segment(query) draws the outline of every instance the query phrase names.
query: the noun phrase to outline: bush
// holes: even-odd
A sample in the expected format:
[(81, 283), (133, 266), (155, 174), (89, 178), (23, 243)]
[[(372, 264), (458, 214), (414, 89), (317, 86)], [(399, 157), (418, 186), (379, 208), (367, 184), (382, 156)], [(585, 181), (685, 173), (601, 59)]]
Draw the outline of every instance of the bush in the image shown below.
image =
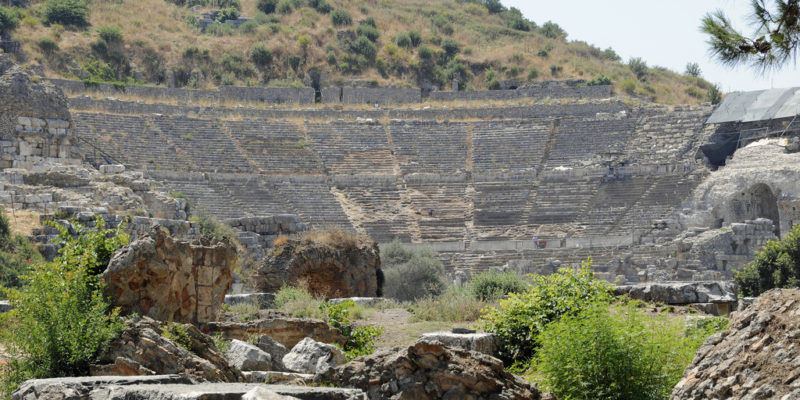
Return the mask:
[(563, 67), (561, 65), (553, 64), (550, 66), (551, 75), (553, 76), (557, 76), (563, 71)]
[(208, 239), (234, 239), (237, 237), (230, 226), (221, 222), (214, 216), (209, 214), (201, 208), (193, 219), (198, 223), (198, 226), (201, 236)]
[(567, 33), (557, 24), (551, 21), (545, 22), (539, 30), (541, 34), (548, 38), (555, 39), (564, 39), (567, 37)]
[(415, 249), (405, 247), (398, 241), (394, 241), (381, 250), (381, 258), (385, 277), (384, 286), (384, 296), (404, 301), (410, 301), (440, 294), (445, 290), (444, 268), (435, 251), (428, 247)]
[(437, 297), (429, 297), (418, 300), (412, 304), (410, 310), (413, 314), (410, 321), (438, 321), (455, 322), (476, 321), (480, 317), (481, 311), (487, 304), (486, 302), (476, 299), (470, 292), (468, 288), (464, 287), (451, 286), (444, 293)]
[(192, 339), (188, 331), (187, 327), (179, 323), (171, 322), (162, 328), (162, 336), (174, 342), (185, 349), (191, 352), (196, 353), (196, 352), (192, 344)]
[(576, 315), (568, 315), (546, 326), (539, 338), (541, 345), (536, 358), (535, 371), (543, 378), (545, 386), (558, 397), (578, 400), (601, 399), (665, 399), (669, 397), (675, 384), (679, 381), (685, 368), (692, 360), (696, 351), (708, 335), (717, 330), (713, 327), (686, 332), (682, 318), (648, 317), (629, 307), (611, 311), (605, 302), (587, 307)]
[(621, 57), (610, 47), (606, 48), (608, 49), (603, 50), (602, 54), (605, 59), (612, 61), (620, 61)]
[(459, 43), (453, 39), (447, 39), (442, 42), (442, 47), (445, 53), (448, 58), (452, 58), (453, 57), (460, 52), (461, 47)]
[(501, 84), (498, 77), (496, 73), (493, 69), (489, 69), (486, 73), (486, 77), (485, 79), (487, 86), (488, 90), (497, 90), (501, 89)]
[(0, 32), (8, 32), (18, 27), (19, 23), (19, 19), (17, 15), (9, 7), (0, 6)]
[(718, 85), (715, 84), (710, 87), (707, 92), (706, 96), (706, 100), (711, 103), (715, 105), (720, 103), (722, 99), (722, 93)]
[(363, 355), (368, 355), (374, 352), (376, 348), (375, 341), (383, 332), (381, 327), (372, 326), (354, 327), (349, 320), (350, 310), (356, 304), (351, 300), (345, 300), (338, 304), (328, 303), (327, 302), (320, 305), (320, 309), (324, 311), (327, 317), (327, 322), (333, 327), (339, 330), (346, 339), (345, 343), (342, 347), (348, 361)]
[(7, 316), (5, 345), (15, 356), (9, 363), (3, 374), (3, 391), (14, 390), (18, 384), (27, 379), (86, 375), (94, 358), (123, 327), (116, 310), (109, 312), (110, 306), (103, 298), (103, 285), (98, 275), (106, 267), (111, 254), (129, 240), (120, 227), (116, 231), (105, 229), (102, 218), (97, 218), (97, 230), (85, 231), (79, 238), (73, 238), (62, 227), (60, 238), (63, 245), (59, 256), (52, 263), (37, 263), (25, 277), (25, 284), (22, 288), (7, 290), (13, 309)]
[(377, 48), (373, 42), (368, 38), (363, 36), (359, 36), (350, 46), (352, 51), (356, 54), (364, 56), (367, 60), (371, 61), (375, 59), (377, 52)]
[(346, 26), (352, 24), (352, 19), (347, 11), (342, 9), (336, 9), (331, 12), (331, 20), (334, 26)]
[(630, 95), (634, 95), (636, 91), (636, 82), (632, 80), (625, 80), (620, 84), (620, 88), (626, 93)]
[(688, 76), (697, 77), (701, 76), (701, 71), (700, 67), (698, 63), (690, 62), (691, 63), (687, 63), (686, 68), (684, 74)]
[(88, 25), (89, 10), (86, 1), (82, 0), (46, 0), (44, 7), (44, 20), (50, 24), (58, 24), (76, 26), (84, 26)]
[(292, 4), (289, 0), (281, 0), (277, 5), (276, 10), (278, 13), (283, 14), (288, 14), (292, 13), (293, 9)]
[(216, 22), (220, 23), (224, 23), (226, 21), (231, 20), (235, 20), (239, 18), (239, 10), (233, 7), (228, 7), (230, 8), (225, 8), (220, 10), (217, 16)]
[(425, 60), (431, 60), (433, 56), (433, 52), (432, 49), (427, 46), (422, 45), (418, 49), (418, 54), (420, 59)]
[(481, 5), (482, 5), (487, 9), (489, 13), (496, 14), (505, 11), (505, 7), (502, 5), (500, 0), (480, 0)]
[(734, 279), (742, 296), (758, 296), (768, 290), (775, 288), (800, 288), (800, 225), (796, 225), (782, 240), (768, 241), (761, 251), (757, 253), (755, 259), (734, 273)]
[(575, 315), (591, 302), (607, 302), (612, 299), (610, 283), (594, 279), (591, 269), (590, 259), (578, 269), (562, 268), (556, 273), (547, 276), (531, 275), (532, 283), (528, 291), (520, 293), (511, 293), (507, 299), (499, 300), (499, 307), (490, 307), (483, 311), (482, 319), (484, 330), (496, 334), (500, 342), (499, 356), (506, 362), (525, 363), (533, 357), (537, 348), (536, 337), (547, 324), (560, 318), (565, 315)]
[(436, 14), (431, 20), (434, 26), (442, 33), (446, 35), (453, 35), (454, 30), (450, 22), (447, 18), (440, 14)]
[(123, 37), (122, 33), (119, 27), (115, 26), (101, 26), (96, 29), (99, 36), (104, 41), (109, 44), (120, 42), (122, 41)]
[(324, 14), (330, 13), (333, 9), (333, 7), (325, 0), (310, 0), (309, 2), (309, 6), (313, 8), (318, 12)]
[(410, 30), (408, 33), (410, 40), (411, 38), (411, 43), (413, 47), (418, 47), (422, 42), (422, 37), (420, 33), (414, 30)]
[(512, 293), (521, 293), (527, 290), (529, 286), (528, 282), (516, 273), (512, 271), (501, 272), (492, 270), (481, 273), (473, 277), (469, 285), (469, 291), (476, 299), (484, 301), (493, 301)]
[(611, 79), (603, 74), (599, 74), (589, 81), (587, 82), (587, 86), (609, 85), (611, 84)]
[(271, 64), (273, 60), (273, 56), (271, 50), (264, 45), (265, 44), (258, 43), (251, 48), (250, 57), (254, 64), (261, 67), (267, 66)]
[(257, 9), (266, 14), (270, 14), (274, 12), (278, 3), (278, 0), (258, 0), (256, 4)]
[(398, 34), (395, 40), (396, 45), (401, 47), (408, 48), (412, 47), (412, 44), (410, 36), (406, 33), (400, 33), (402, 34)]
[(535, 67), (531, 67), (528, 71), (527, 76), (527, 78), (530, 82), (531, 81), (535, 80), (538, 76), (538, 72), (536, 68)]
[(628, 63), (628, 66), (630, 69), (636, 76), (642, 82), (646, 77), (648, 72), (648, 68), (646, 62), (640, 58), (631, 58)]
[(380, 34), (376, 27), (368, 24), (360, 24), (357, 29), (357, 33), (359, 36), (363, 36), (369, 39), (370, 41), (375, 42), (379, 38)]
[[(18, 288), (22, 286), (22, 276), (30, 270), (32, 264), (42, 262), (42, 257), (24, 235), (12, 235), (8, 218), (0, 208), (0, 287), (5, 288)], [(5, 291), (0, 290), (0, 299), (6, 299)]]
[(324, 314), (321, 309), (321, 305), (325, 302), (322, 298), (315, 298), (307, 288), (306, 283), (302, 283), (295, 287), (291, 286), (283, 285), (275, 295), (274, 303), (274, 307), (295, 317), (302, 318), (324, 318)]

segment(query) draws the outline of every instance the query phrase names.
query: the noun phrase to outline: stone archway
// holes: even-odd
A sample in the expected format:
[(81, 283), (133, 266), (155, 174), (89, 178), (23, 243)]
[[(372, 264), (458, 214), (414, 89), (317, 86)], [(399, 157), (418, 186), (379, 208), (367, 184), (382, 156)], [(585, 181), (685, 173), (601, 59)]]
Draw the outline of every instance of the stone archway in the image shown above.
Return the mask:
[(758, 183), (743, 191), (736, 193), (731, 200), (730, 205), (730, 222), (741, 222), (758, 218), (766, 218), (773, 221), (775, 228), (775, 234), (780, 237), (780, 223), (779, 210), (777, 202), (777, 197), (773, 192), (769, 186), (763, 183)]

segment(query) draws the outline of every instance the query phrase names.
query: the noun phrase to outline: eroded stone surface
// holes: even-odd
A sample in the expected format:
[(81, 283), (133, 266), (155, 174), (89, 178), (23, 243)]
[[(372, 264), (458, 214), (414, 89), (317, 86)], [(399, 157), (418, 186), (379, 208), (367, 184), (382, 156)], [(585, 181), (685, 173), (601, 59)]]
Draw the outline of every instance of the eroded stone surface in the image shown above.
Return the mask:
[(172, 238), (164, 228), (156, 227), (148, 234), (119, 250), (111, 260), (103, 276), (108, 292), (125, 314), (135, 313), (163, 321), (202, 323), (216, 320), (217, 313), (233, 281), (233, 271), (236, 265), (237, 254), (234, 246), (227, 240), (211, 242), (201, 239), (192, 242)]
[(269, 371), (274, 370), (272, 356), (254, 345), (235, 339), (231, 341), (230, 347), (226, 353), (226, 357), (232, 366), (243, 371)]
[(204, 332), (221, 334), (225, 339), (237, 339), (245, 341), (252, 335), (267, 335), (287, 348), (291, 348), (308, 336), (317, 341), (328, 343), (344, 344), (345, 340), (340, 331), (332, 327), (322, 320), (299, 318), (293, 318), (281, 313), (272, 313), (270, 317), (248, 322), (211, 322), (201, 325)]
[(497, 350), (496, 337), (490, 333), (463, 333), (441, 332), (433, 332), (429, 333), (423, 333), (419, 341), (438, 341), (447, 346), (452, 347), (458, 347), (467, 350), (476, 351), (491, 356), (496, 356)]
[(346, 358), (343, 352), (338, 348), (332, 345), (318, 342), (310, 338), (306, 338), (293, 347), (291, 351), (283, 357), (283, 364), (288, 370), (303, 373), (315, 374), (323, 371), (328, 368), (337, 366), (346, 362)]
[(698, 350), (693, 360), (672, 393), (671, 400), (728, 398), (745, 399), (800, 399), (800, 351), (796, 342), (800, 335), (800, 290), (776, 289), (762, 294), (750, 307), (732, 315), (728, 330), (709, 337)]
[(461, 399), (472, 398), (501, 399), (528, 399), (537, 400), (543, 398), (535, 386), (504, 370), (500, 360), (478, 352), (448, 347), (438, 342), (419, 342), (407, 348), (382, 349), (369, 356), (360, 357), (346, 364), (329, 369), (315, 377), (315, 381), (331, 383), (341, 386), (354, 387), (364, 390), (371, 400), (394, 399)]

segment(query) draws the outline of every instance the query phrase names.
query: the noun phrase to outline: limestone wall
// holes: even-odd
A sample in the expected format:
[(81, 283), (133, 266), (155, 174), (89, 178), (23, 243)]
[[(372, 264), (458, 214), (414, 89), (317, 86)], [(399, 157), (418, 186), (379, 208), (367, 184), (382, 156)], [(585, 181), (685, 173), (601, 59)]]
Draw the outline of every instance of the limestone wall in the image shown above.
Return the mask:
[(342, 88), (341, 102), (344, 104), (367, 104), (371, 105), (376, 104), (382, 105), (395, 104), (420, 103), (422, 100), (422, 94), (421, 89), (417, 88), (348, 88)]
[(435, 101), (502, 101), (521, 98), (610, 98), (613, 94), (612, 86), (608, 85), (595, 86), (543, 85), (538, 87), (516, 89), (512, 90), (461, 91), (436, 91), (430, 93), (430, 100)]

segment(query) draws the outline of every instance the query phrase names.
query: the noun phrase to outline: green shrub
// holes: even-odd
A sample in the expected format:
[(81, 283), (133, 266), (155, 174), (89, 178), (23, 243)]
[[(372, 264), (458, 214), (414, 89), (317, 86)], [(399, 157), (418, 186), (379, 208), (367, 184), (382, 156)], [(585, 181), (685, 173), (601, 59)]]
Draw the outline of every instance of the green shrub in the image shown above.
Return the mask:
[(410, 37), (407, 33), (402, 33), (397, 35), (395, 39), (395, 43), (399, 46), (401, 47), (408, 48), (412, 47), (412, 43)]
[(505, 11), (505, 7), (502, 5), (500, 0), (480, 0), (480, 4), (484, 6), (488, 11), (489, 13), (496, 14)]
[(410, 40), (411, 38), (411, 43), (413, 47), (418, 47), (422, 42), (422, 37), (420, 33), (414, 30), (410, 30), (408, 33)]
[(321, 309), (324, 300), (320, 298), (315, 298), (302, 284), (296, 287), (283, 285), (275, 295), (274, 303), (274, 307), (279, 310), (287, 313), (295, 317), (302, 318), (324, 318), (324, 314)]
[(162, 336), (174, 342), (185, 349), (196, 354), (196, 349), (194, 349), (192, 339), (188, 332), (187, 327), (182, 324), (174, 322), (171, 322), (162, 327)]
[(528, 71), (527, 76), (527, 78), (530, 82), (531, 81), (535, 80), (538, 76), (538, 72), (536, 68), (535, 67), (531, 67)]
[(220, 23), (224, 23), (226, 21), (231, 20), (235, 20), (239, 18), (239, 12), (237, 8), (232, 7), (221, 9), (217, 15), (216, 22)]
[(714, 84), (716, 85), (711, 85), (706, 94), (706, 100), (711, 103), (715, 105), (720, 103), (722, 99), (722, 93), (718, 85)]
[(44, 54), (51, 54), (59, 50), (58, 44), (52, 39), (47, 37), (42, 37), (37, 43), (37, 45)]
[(631, 58), (628, 63), (628, 66), (630, 69), (636, 76), (642, 82), (646, 77), (648, 72), (648, 68), (646, 62), (640, 58)]
[(587, 86), (608, 85), (612, 83), (610, 78), (602, 74), (599, 74), (589, 81), (587, 82)]
[(620, 88), (626, 93), (630, 95), (634, 95), (636, 91), (636, 82), (632, 80), (625, 80), (620, 84)]
[(453, 26), (447, 18), (440, 14), (435, 14), (431, 19), (432, 23), (438, 30), (440, 32), (445, 35), (452, 35), (454, 31)]
[(208, 239), (235, 239), (236, 235), (230, 226), (221, 222), (214, 216), (209, 214), (201, 208), (193, 219), (197, 222), (201, 236)]
[(331, 20), (334, 26), (346, 26), (352, 24), (352, 19), (347, 11), (342, 9), (336, 9), (331, 12)]
[(377, 48), (373, 42), (368, 38), (363, 36), (359, 36), (355, 41), (351, 43), (350, 48), (355, 53), (363, 56), (370, 61), (374, 60), (377, 54)]
[(250, 57), (253, 63), (258, 66), (263, 67), (267, 66), (271, 64), (273, 60), (273, 56), (271, 50), (261, 43), (257, 43), (251, 48)]
[(459, 43), (453, 39), (447, 38), (442, 43), (442, 47), (446, 54), (447, 58), (451, 58), (460, 52), (461, 47)]
[(669, 319), (665, 316), (649, 317), (635, 309), (626, 307), (610, 311), (608, 304), (603, 302), (587, 307), (575, 315), (567, 315), (545, 327), (539, 338), (541, 345), (536, 357), (535, 370), (543, 379), (545, 386), (558, 397), (578, 400), (609, 399), (667, 399), (697, 350), (707, 336), (716, 331), (715, 327), (686, 332), (682, 318)]
[(439, 321), (454, 322), (477, 321), (481, 314), (481, 310), (488, 304), (486, 302), (476, 299), (466, 287), (451, 286), (443, 293), (439, 296), (435, 297), (428, 297), (418, 300), (411, 305), (410, 310), (413, 314), (410, 319), (411, 322), (420, 321)]
[(418, 54), (420, 59), (423, 60), (431, 60), (433, 56), (433, 52), (432, 49), (427, 46), (423, 45), (418, 48)]
[(505, 362), (525, 363), (533, 357), (537, 348), (536, 337), (547, 324), (560, 318), (565, 315), (574, 315), (581, 311), (587, 304), (594, 302), (607, 302), (612, 299), (610, 283), (594, 279), (591, 269), (591, 262), (587, 261), (578, 269), (562, 268), (556, 273), (547, 276), (531, 275), (532, 284), (527, 292), (513, 293), (506, 299), (499, 300), (499, 307), (489, 307), (483, 311), (482, 320), (484, 329), (497, 335), (500, 342), (499, 354)]
[(608, 49), (603, 50), (602, 54), (605, 59), (612, 61), (620, 61), (621, 57), (610, 47), (606, 48)]
[(371, 25), (361, 23), (357, 28), (357, 35), (367, 37), (370, 41), (375, 42), (379, 38), (380, 34), (376, 27)]
[(309, 6), (313, 8), (318, 12), (324, 14), (330, 13), (333, 9), (333, 7), (325, 0), (309, 0)]
[(227, 308), (227, 312), (235, 314), (236, 318), (239, 322), (245, 322), (252, 321), (258, 319), (260, 310), (258, 305), (252, 302), (243, 302), (236, 304), (232, 305)]
[(567, 37), (567, 33), (557, 24), (551, 21), (545, 22), (539, 30), (541, 34), (548, 38), (555, 39), (564, 39)]
[(796, 225), (782, 240), (776, 240), (768, 241), (761, 251), (756, 253), (755, 259), (734, 273), (734, 279), (742, 296), (757, 296), (768, 290), (775, 288), (800, 288), (800, 225)]
[(376, 348), (375, 341), (382, 333), (382, 327), (370, 326), (354, 327), (349, 320), (350, 314), (350, 309), (354, 307), (355, 303), (351, 300), (346, 300), (338, 304), (328, 303), (327, 302), (320, 305), (320, 309), (324, 311), (327, 317), (327, 322), (333, 327), (339, 330), (346, 339), (346, 341), (342, 348), (346, 355), (348, 361), (363, 355), (368, 355), (374, 352)]
[(687, 63), (684, 75), (694, 77), (699, 77), (701, 74), (701, 70), (699, 64), (694, 62), (690, 62), (688, 63)]
[[(18, 288), (22, 286), (22, 278), (30, 269), (32, 264), (41, 262), (43, 259), (36, 249), (32, 246), (28, 239), (22, 235), (12, 235), (8, 218), (0, 208), (0, 288)], [(0, 290), (0, 299), (6, 299), (5, 291)]]
[(0, 6), (0, 32), (8, 32), (18, 27), (19, 23), (19, 19), (17, 15), (9, 7)]
[(527, 290), (529, 286), (527, 281), (516, 273), (512, 271), (499, 272), (499, 271), (490, 270), (474, 276), (469, 284), (469, 292), (477, 299), (485, 301), (493, 301), (512, 293), (521, 293)]
[(6, 315), (4, 345), (15, 355), (3, 372), (3, 390), (6, 395), (25, 379), (86, 375), (89, 371), (89, 365), (109, 341), (117, 336), (123, 325), (116, 310), (109, 312), (110, 306), (103, 296), (104, 285), (98, 275), (106, 266), (111, 254), (128, 240), (121, 227), (116, 230), (107, 230), (99, 217), (96, 230), (85, 231), (77, 238), (72, 237), (62, 227), (60, 238), (63, 245), (59, 256), (53, 262), (34, 264), (31, 270), (24, 278), (25, 285), (18, 289), (6, 290), (14, 310)]
[(120, 28), (116, 26), (101, 26), (96, 29), (99, 37), (109, 44), (113, 43), (122, 42), (123, 36)]
[(48, 0), (45, 2), (43, 15), (45, 21), (50, 24), (59, 24), (71, 26), (84, 26), (88, 25), (89, 8), (85, 0)]
[(281, 14), (291, 14), (293, 10), (293, 7), (291, 1), (287, 0), (280, 0), (276, 7), (276, 11)]
[(441, 294), (445, 288), (444, 268), (435, 251), (430, 248), (422, 248), (414, 249), (405, 247), (398, 241), (394, 241), (381, 250), (381, 258), (385, 277), (384, 286), (384, 296), (404, 301), (409, 301)]
[(550, 66), (551, 75), (553, 76), (557, 76), (563, 71), (563, 67), (561, 65), (553, 64)]
[(274, 12), (278, 3), (278, 0), (258, 0), (256, 4), (257, 9), (266, 14), (270, 14)]

